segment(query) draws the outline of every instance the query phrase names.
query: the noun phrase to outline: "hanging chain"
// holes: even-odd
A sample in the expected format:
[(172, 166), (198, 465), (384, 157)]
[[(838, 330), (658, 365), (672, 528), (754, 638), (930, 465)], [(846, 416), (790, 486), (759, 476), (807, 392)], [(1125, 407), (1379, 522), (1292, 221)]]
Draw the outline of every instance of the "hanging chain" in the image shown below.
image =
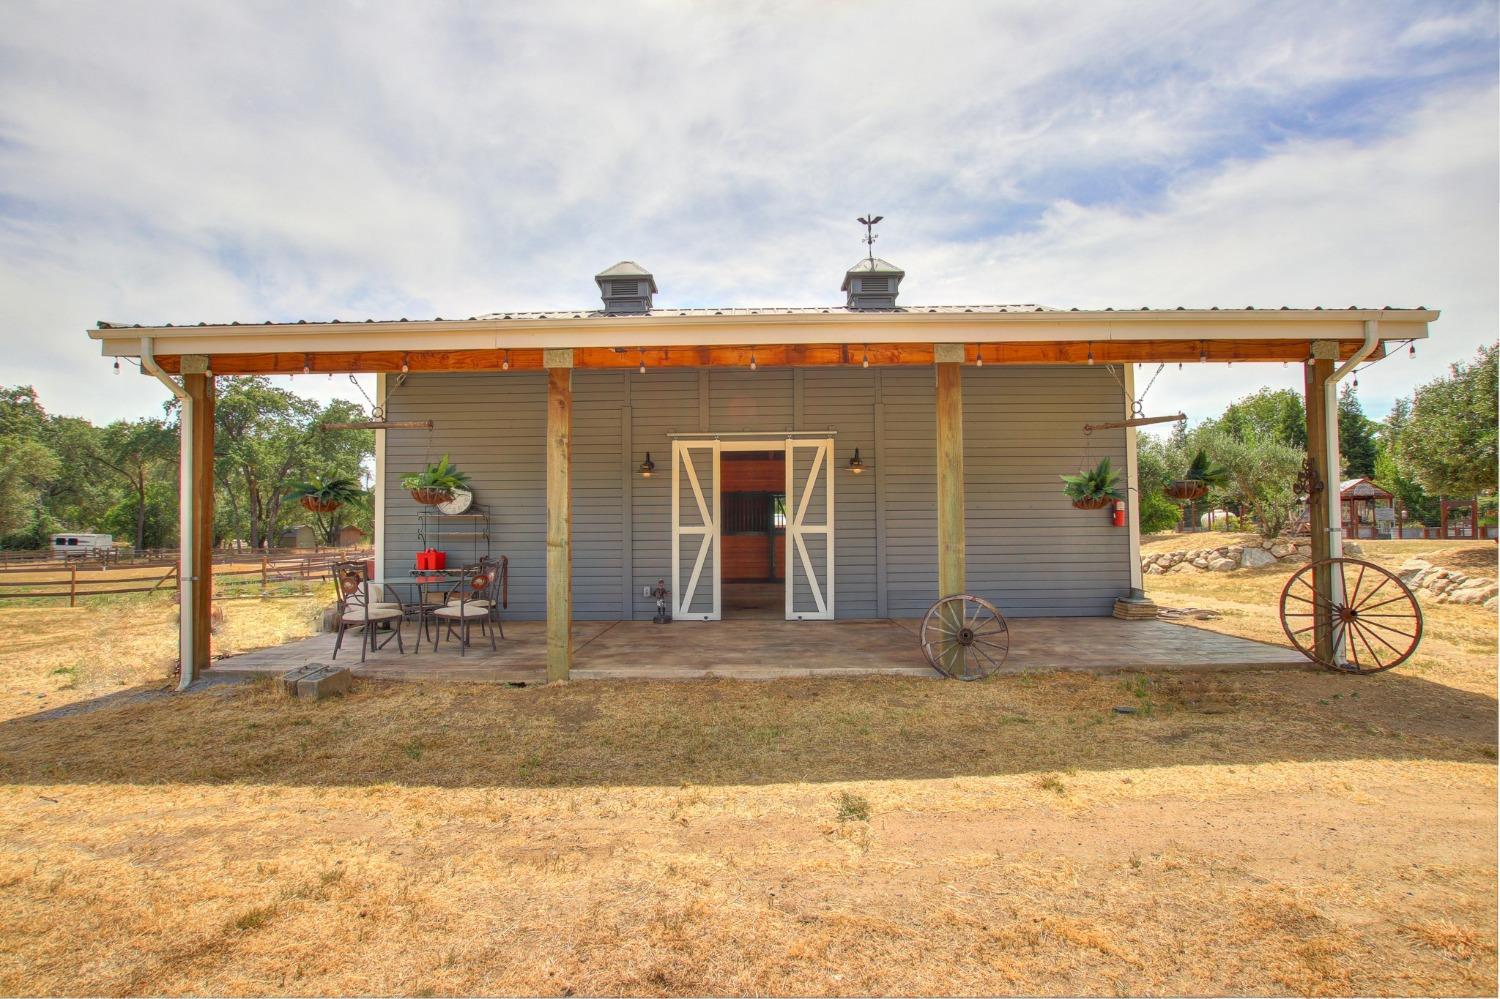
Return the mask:
[(1106, 368), (1120, 387), (1122, 391), (1130, 400), (1131, 418), (1144, 418), (1143, 404), (1146, 397), (1164, 368), (1166, 363), (1159, 363), (1145, 389), (1136, 397), (1131, 397), (1126, 390), (1124, 383), (1116, 373), (1114, 365), (1107, 365)]
[(371, 415), (372, 421), (377, 422), (383, 422), (385, 419), (385, 412), (384, 408), (375, 404), (355, 375), (351, 373), (348, 376), (351, 383), (356, 387), (367, 402)]

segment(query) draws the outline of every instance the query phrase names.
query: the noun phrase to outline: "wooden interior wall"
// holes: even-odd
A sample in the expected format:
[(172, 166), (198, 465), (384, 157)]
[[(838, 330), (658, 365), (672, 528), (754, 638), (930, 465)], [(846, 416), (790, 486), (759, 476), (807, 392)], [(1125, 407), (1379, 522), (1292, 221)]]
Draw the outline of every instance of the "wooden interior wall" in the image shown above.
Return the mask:
[[(725, 582), (744, 581), (764, 581), (783, 578), (785, 560), (785, 536), (779, 533), (775, 538), (775, 559), (773, 564), (771, 544), (765, 534), (725, 534), (721, 539), (721, 552), (723, 560), (722, 578)], [(779, 455), (773, 458), (737, 458), (729, 451), (721, 457), (722, 492), (783, 492), (785, 485), (785, 458)]]

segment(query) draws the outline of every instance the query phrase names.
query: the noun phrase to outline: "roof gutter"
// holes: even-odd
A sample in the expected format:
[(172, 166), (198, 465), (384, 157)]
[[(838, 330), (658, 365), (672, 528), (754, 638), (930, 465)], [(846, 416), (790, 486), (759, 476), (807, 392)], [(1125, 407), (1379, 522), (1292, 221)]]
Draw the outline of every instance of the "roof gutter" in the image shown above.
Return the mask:
[(179, 655), (180, 661), (178, 691), (188, 690), (194, 680), (195, 624), (193, 614), (196, 578), (192, 575), (194, 542), (193, 531), (195, 499), (192, 469), (194, 408), (192, 398), (181, 385), (162, 370), (154, 358), (152, 337), (144, 336), (140, 338), (140, 358), (142, 368), (163, 383), (179, 401), (181, 406), (179, 421), (180, 448), (179, 469)]
[[(1338, 484), (1341, 479), (1340, 447), (1338, 427), (1339, 418), (1337, 388), (1340, 380), (1373, 353), (1379, 344), (1379, 320), (1367, 319), (1363, 325), (1363, 343), (1350, 358), (1332, 372), (1323, 382), (1324, 437), (1323, 442), (1326, 473), (1330, 480), (1324, 488), (1329, 540), (1329, 557), (1335, 559), (1343, 557), (1342, 495)], [(1335, 606), (1345, 603), (1342, 572), (1330, 572), (1329, 577), (1331, 588), (1330, 598)], [(1344, 662), (1344, 636), (1341, 628), (1335, 638), (1333, 653), (1336, 662)]]

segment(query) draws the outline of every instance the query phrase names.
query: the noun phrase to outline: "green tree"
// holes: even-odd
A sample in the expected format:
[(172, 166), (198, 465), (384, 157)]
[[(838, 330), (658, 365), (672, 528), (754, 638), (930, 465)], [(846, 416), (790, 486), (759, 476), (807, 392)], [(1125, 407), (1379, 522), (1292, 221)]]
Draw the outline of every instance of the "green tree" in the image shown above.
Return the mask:
[(136, 548), (147, 548), (147, 526), (151, 483), (173, 472), (178, 459), (178, 432), (175, 426), (157, 418), (144, 418), (133, 421), (116, 421), (103, 428), (98, 434), (91, 456), (98, 465), (113, 472), (125, 486), (127, 495), (121, 502), (128, 504), (130, 515), (126, 520), (113, 510), (108, 518), (116, 531), (133, 535)]
[(1411, 404), (1407, 399), (1397, 398), (1387, 418), (1377, 429), (1377, 449), (1375, 483), (1393, 494), (1399, 507), (1407, 511), (1407, 519), (1432, 526), (1438, 522), (1438, 500), (1429, 494), (1406, 468), (1400, 455), (1399, 440), (1410, 421)]
[(1497, 452), (1497, 346), (1492, 344), (1480, 349), (1472, 363), (1451, 365), (1449, 375), (1430, 382), (1416, 390), (1410, 414), (1397, 440), (1397, 451), (1402, 464), (1430, 495), (1462, 497), (1491, 492), (1496, 488)]
[(216, 407), (216, 474), (220, 496), (236, 535), (242, 530), (253, 548), (275, 543), (281, 529), (306, 512), (285, 500), (290, 483), (316, 476), (358, 478), (365, 457), (374, 453), (372, 431), (324, 431), (321, 423), (358, 420), (363, 412), (355, 404), (337, 400), (321, 408), (316, 402), (275, 386), (265, 377), (220, 377)]
[(24, 538), (15, 539), (27, 547), (34, 547), (39, 533), (43, 539), (51, 526), (40, 503), (47, 481), (57, 472), (57, 458), (42, 442), (17, 435), (0, 436), (0, 536), (7, 536), (31, 528)]
[(1355, 389), (1351, 384), (1344, 387), (1340, 394), (1338, 405), (1338, 427), (1342, 473), (1349, 478), (1370, 477), (1375, 476), (1376, 448), (1375, 431), (1376, 425), (1365, 417)]
[(1235, 504), (1253, 516), (1263, 537), (1273, 538), (1283, 533), (1301, 504), (1295, 488), (1295, 482), (1305, 457), (1302, 451), (1266, 437), (1241, 440), (1217, 429), (1197, 433), (1197, 441), (1213, 459), (1228, 469), (1230, 482), (1222, 491), (1221, 499)]
[(1264, 388), (1230, 404), (1218, 419), (1205, 422), (1205, 426), (1222, 431), (1240, 441), (1264, 438), (1305, 451), (1307, 441), (1305, 409), (1301, 395), (1293, 390)]
[(1141, 534), (1154, 534), (1172, 529), (1181, 521), (1182, 511), (1178, 504), (1165, 496), (1164, 490), (1168, 481), (1174, 477), (1169, 470), (1173, 461), (1169, 442), (1148, 434), (1140, 434), (1137, 445), (1137, 463), (1139, 495), (1137, 500)]

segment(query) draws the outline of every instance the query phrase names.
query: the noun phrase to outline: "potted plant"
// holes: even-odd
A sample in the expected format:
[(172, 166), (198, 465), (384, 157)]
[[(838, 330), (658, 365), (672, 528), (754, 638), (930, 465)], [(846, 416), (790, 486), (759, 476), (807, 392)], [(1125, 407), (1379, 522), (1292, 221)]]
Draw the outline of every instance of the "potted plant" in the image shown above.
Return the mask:
[(401, 486), (409, 491), (416, 502), (428, 505), (437, 505), (452, 499), (454, 490), (468, 487), (469, 476), (450, 464), (448, 455), (444, 454), (439, 462), (418, 473), (408, 474), (401, 479)]
[(286, 499), (299, 501), (304, 508), (311, 512), (323, 514), (329, 513), (346, 503), (356, 501), (363, 493), (354, 480), (346, 478), (326, 478), (316, 477), (309, 481), (297, 483), (287, 495)]
[(1074, 507), (1080, 509), (1101, 509), (1114, 501), (1124, 499), (1117, 487), (1119, 473), (1112, 470), (1110, 458), (1104, 457), (1095, 468), (1075, 475), (1064, 475), (1059, 477), (1065, 482), (1064, 492), (1071, 500)]
[(1228, 476), (1227, 470), (1211, 461), (1201, 447), (1192, 460), (1183, 478), (1170, 481), (1164, 491), (1169, 498), (1179, 501), (1192, 501), (1203, 497), (1211, 487), (1222, 486), (1227, 482)]

